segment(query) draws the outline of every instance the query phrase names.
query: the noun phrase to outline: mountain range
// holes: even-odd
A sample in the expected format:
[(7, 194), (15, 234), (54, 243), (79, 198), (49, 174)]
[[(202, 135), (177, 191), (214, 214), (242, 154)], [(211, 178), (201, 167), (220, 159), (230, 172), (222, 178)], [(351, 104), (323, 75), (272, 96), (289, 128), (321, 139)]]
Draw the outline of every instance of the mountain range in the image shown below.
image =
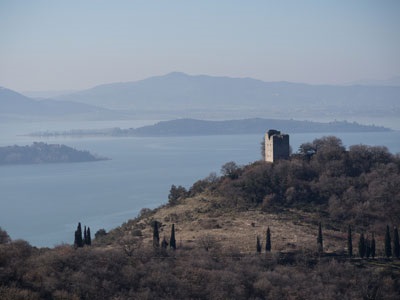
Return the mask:
[(90, 89), (59, 96), (50, 99), (37, 101), (7, 89), (0, 89), (0, 114), (8, 113), (19, 114), (70, 114), (83, 113), (96, 114), (107, 112), (115, 117), (119, 114), (134, 116), (150, 116), (156, 119), (188, 118), (211, 119), (249, 118), (260, 117), (290, 119), (306, 119), (323, 118), (333, 120), (359, 116), (367, 118), (372, 116), (377, 117), (390, 117), (395, 118), (400, 115), (400, 86), (352, 85), (348, 86), (328, 85), (311, 85), (299, 83), (281, 82), (266, 82), (250, 78), (240, 78), (220, 77), (201, 75), (189, 75), (177, 72), (173, 72), (162, 76), (157, 76), (134, 82), (115, 83), (100, 85)]
[(383, 104), (391, 107), (399, 106), (398, 101), (400, 93), (400, 87), (392, 86), (364, 86), (360, 85), (346, 86), (318, 85), (310, 85), (298, 83), (282, 82), (265, 82), (250, 78), (240, 78), (218, 77), (201, 75), (193, 76), (178, 72), (174, 72), (163, 76), (152, 77), (141, 81), (100, 85), (87, 90), (58, 97), (54, 99), (75, 101), (104, 107), (112, 109), (164, 109), (168, 110), (175, 109), (183, 110), (206, 109), (230, 109), (265, 109), (276, 107), (283, 107), (294, 106), (300, 108), (307, 106), (313, 106), (318, 108), (346, 106), (350, 107), (379, 108)]

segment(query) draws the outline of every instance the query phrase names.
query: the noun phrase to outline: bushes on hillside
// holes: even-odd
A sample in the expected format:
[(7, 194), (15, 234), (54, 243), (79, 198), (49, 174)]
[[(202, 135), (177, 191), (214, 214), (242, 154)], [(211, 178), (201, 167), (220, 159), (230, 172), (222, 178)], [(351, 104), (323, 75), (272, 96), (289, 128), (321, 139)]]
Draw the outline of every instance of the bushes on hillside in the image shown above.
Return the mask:
[(362, 145), (351, 146), (347, 152), (340, 139), (333, 137), (325, 137), (306, 144), (301, 145), (297, 154), (293, 155), (290, 160), (285, 160), (269, 163), (258, 161), (243, 167), (239, 167), (231, 162), (223, 166), (223, 176), (211, 183), (202, 182), (202, 188), (192, 187), (192, 197), (196, 190), (202, 192), (213, 185), (209, 190), (219, 196), (223, 197), (224, 207), (240, 209), (254, 207), (259, 207), (268, 211), (287, 208), (296, 208), (306, 210), (316, 210), (328, 215), (332, 221), (343, 222), (359, 227), (373, 227), (377, 230), (381, 230), (386, 225), (387, 219), (396, 224), (400, 223), (400, 156), (390, 154), (385, 147), (374, 147)]
[(150, 248), (139, 248), (132, 255), (128, 255), (120, 248), (105, 248), (88, 247), (75, 249), (70, 246), (60, 246), (50, 250), (35, 250), (27, 244), (11, 243), (0, 245), (1, 254), (6, 253), (5, 262), (0, 267), (0, 299), (265, 299), (335, 299), (339, 296), (345, 299), (379, 298), (384, 299), (396, 299), (399, 292), (399, 277), (387, 269), (385, 273), (373, 268), (364, 269), (350, 263), (318, 258), (299, 253), (290, 260), (268, 255), (242, 255), (224, 250), (207, 251), (201, 248), (189, 250), (169, 251), (160, 256)]

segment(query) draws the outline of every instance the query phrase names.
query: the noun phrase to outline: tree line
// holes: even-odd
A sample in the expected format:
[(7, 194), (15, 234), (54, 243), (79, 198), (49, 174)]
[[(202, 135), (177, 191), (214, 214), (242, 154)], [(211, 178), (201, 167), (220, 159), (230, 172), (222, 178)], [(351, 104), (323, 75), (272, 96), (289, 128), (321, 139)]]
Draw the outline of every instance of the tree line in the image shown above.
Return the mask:
[[(400, 257), (400, 248), (399, 235), (397, 227), (393, 227), (393, 243), (391, 237), (389, 224), (387, 225), (385, 234), (384, 245), (384, 255), (388, 258), (393, 257), (399, 259)], [(361, 258), (376, 258), (376, 242), (374, 232), (371, 236), (371, 240), (362, 233), (359, 235), (358, 246), (358, 256)], [(353, 248), (353, 235), (352, 230), (349, 224), (347, 235), (347, 256), (350, 258), (354, 257)], [(323, 234), (321, 221), (318, 226), (317, 243), (317, 252), (321, 254), (324, 252), (323, 247)], [(271, 251), (271, 234), (269, 226), (266, 231), (265, 248), (266, 253)], [(263, 248), (260, 237), (258, 234), (256, 237), (256, 252), (261, 253)]]
[[(389, 224), (386, 228), (384, 243), (384, 254), (387, 258), (394, 257), (398, 259), (400, 258), (400, 246), (398, 228), (396, 227), (393, 228), (393, 243), (391, 237)], [(370, 239), (362, 233), (359, 235), (358, 246), (358, 256), (361, 258), (376, 258), (376, 244), (375, 235), (373, 232)], [(347, 234), (347, 254), (349, 258), (354, 257), (353, 248), (353, 235), (351, 226), (349, 224)], [(320, 222), (318, 231), (317, 242), (319, 252), (323, 253), (323, 242), (322, 227)]]

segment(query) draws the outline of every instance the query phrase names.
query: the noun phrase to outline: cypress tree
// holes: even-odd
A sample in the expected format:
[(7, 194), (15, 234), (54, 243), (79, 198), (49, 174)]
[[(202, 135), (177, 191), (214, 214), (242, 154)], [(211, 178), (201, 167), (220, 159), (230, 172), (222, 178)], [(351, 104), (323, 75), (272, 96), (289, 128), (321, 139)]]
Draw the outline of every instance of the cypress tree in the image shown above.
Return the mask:
[(86, 241), (86, 245), (90, 246), (91, 244), (91, 238), (90, 227), (87, 228)]
[(376, 244), (375, 242), (374, 233), (372, 233), (371, 246), (371, 257), (374, 258), (375, 258), (376, 252)]
[(79, 221), (78, 226), (78, 235), (79, 243), (79, 247), (83, 247), (82, 231), (81, 224)]
[(77, 230), (75, 232), (75, 237), (74, 244), (75, 248), (79, 247), (83, 247), (82, 233), (81, 224), (79, 221), (77, 228)]
[(352, 257), (353, 256), (353, 252), (352, 237), (352, 232), (350, 224), (348, 227), (348, 237), (347, 241), (348, 245), (348, 253), (349, 257)]
[(161, 246), (163, 249), (167, 249), (168, 243), (165, 238), (165, 237), (164, 235), (162, 242), (161, 241)]
[(83, 240), (83, 244), (86, 245), (87, 243), (87, 230), (85, 225), (84, 227), (84, 231)]
[(74, 247), (77, 248), (79, 247), (78, 236), (78, 230), (75, 230), (74, 235)]
[(156, 221), (152, 222), (154, 223), (153, 230), (153, 247), (155, 248), (159, 248), (160, 244), (159, 239), (159, 237), (158, 222)]
[(359, 256), (362, 258), (364, 258), (366, 249), (365, 248), (365, 240), (364, 235), (365, 234), (361, 233), (358, 245)]
[(371, 254), (371, 244), (368, 238), (369, 237), (366, 237), (365, 242), (365, 254), (366, 258), (369, 258)]
[(317, 240), (318, 252), (322, 253), (323, 251), (323, 241), (322, 230), (321, 221), (319, 224), (318, 235)]
[(396, 258), (400, 258), (400, 248), (399, 239), (399, 235), (397, 227), (394, 227), (393, 247), (393, 254)]
[(389, 226), (388, 224), (386, 228), (385, 241), (385, 254), (387, 258), (391, 257), (392, 256), (391, 241)]
[(271, 242), (270, 229), (268, 226), (266, 234), (266, 251), (269, 252), (271, 251)]
[(260, 236), (257, 236), (257, 240), (256, 247), (257, 253), (261, 253), (261, 248), (262, 250), (261, 243), (259, 237)]
[(172, 226), (171, 232), (170, 243), (170, 249), (171, 247), (174, 251), (176, 249), (176, 245), (175, 232), (175, 227), (173, 223)]

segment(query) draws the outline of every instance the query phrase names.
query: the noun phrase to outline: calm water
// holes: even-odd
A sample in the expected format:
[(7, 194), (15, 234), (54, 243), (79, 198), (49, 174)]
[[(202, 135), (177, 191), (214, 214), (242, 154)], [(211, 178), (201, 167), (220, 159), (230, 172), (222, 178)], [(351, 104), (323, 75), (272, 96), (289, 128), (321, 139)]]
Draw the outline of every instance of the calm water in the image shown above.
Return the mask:
[[(22, 238), (37, 246), (53, 246), (63, 242), (72, 243), (74, 231), (79, 220), (84, 225), (90, 226), (93, 234), (100, 228), (111, 229), (136, 216), (143, 207), (153, 208), (167, 202), (168, 192), (172, 184), (189, 187), (197, 180), (205, 177), (211, 172), (219, 172), (220, 168), (225, 162), (232, 161), (242, 165), (260, 159), (260, 142), (263, 136), (255, 135), (238, 135), (236, 136), (215, 136), (156, 138), (136, 138), (48, 139), (43, 141), (50, 143), (61, 143), (112, 158), (112, 160), (88, 163), (9, 166), (0, 166), (0, 226), (8, 232), (13, 239)], [(400, 153), (400, 131), (384, 133), (349, 133), (343, 134), (331, 133), (341, 138), (346, 147), (353, 144), (386, 145), (392, 153)], [(292, 149), (296, 151), (299, 145), (327, 134), (294, 134), (290, 136)], [(32, 141), (28, 138), (2, 134), (0, 138), (0, 145), (19, 144), (28, 144)]]

